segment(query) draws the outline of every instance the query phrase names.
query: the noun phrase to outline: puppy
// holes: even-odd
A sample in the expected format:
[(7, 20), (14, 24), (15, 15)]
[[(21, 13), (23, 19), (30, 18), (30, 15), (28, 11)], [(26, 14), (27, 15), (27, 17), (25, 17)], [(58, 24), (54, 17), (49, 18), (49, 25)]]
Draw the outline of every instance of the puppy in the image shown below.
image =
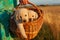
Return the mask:
[(21, 9), (16, 9), (15, 12), (15, 21), (17, 25), (18, 29), (19, 27), (20, 32), (24, 38), (27, 38), (27, 36), (25, 32), (25, 30), (23, 26), (23, 23), (21, 22), (28, 22), (28, 10), (25, 8), (19, 8)]
[(23, 22), (28, 22), (29, 21), (28, 18), (28, 10), (25, 8), (20, 8), (19, 11), (19, 15), (20, 17), (18, 18), (22, 19)]
[(29, 21), (33, 21), (37, 19), (38, 18), (38, 14), (35, 12), (31, 10), (28, 11)]

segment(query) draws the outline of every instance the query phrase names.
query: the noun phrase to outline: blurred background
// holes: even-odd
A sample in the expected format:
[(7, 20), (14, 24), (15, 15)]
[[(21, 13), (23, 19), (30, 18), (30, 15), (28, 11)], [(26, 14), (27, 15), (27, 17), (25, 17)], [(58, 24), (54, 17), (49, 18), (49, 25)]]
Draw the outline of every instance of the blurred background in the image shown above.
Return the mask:
[[(28, 0), (31, 2), (35, 3), (37, 5), (48, 5), (46, 4), (51, 5), (59, 5), (60, 4), (60, 0)], [(19, 1), (20, 0), (18, 0), (18, 1)]]
[[(33, 39), (31, 40), (60, 40), (60, 0), (28, 0), (31, 2), (37, 5), (38, 5), (39, 9), (41, 9), (44, 13), (44, 22), (40, 31), (37, 36)], [(19, 40), (21, 39), (14, 36), (16, 35), (13, 34), (11, 35), (8, 28), (9, 27), (9, 23), (8, 20), (9, 22), (9, 17), (11, 17), (7, 14), (11, 13), (11, 12), (15, 5), (16, 7), (16, 4), (19, 4), (19, 0), (15, 1), (17, 0), (2, 0), (4, 1), (0, 0), (0, 40)], [(7, 10), (9, 11), (6, 11)], [(3, 18), (2, 19), (2, 17), (3, 17)], [(7, 32), (7, 30), (8, 30), (8, 31)], [(13, 37), (12, 38), (12, 36), (13, 36)]]

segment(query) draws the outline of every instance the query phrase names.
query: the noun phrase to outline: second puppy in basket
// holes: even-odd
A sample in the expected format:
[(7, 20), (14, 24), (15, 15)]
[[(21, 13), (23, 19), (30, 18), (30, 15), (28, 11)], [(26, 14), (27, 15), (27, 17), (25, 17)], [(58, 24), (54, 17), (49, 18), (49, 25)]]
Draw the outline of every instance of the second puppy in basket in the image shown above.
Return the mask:
[(29, 16), (29, 20), (30, 22), (36, 20), (38, 18), (38, 14), (34, 11), (33, 10), (29, 10), (28, 14)]

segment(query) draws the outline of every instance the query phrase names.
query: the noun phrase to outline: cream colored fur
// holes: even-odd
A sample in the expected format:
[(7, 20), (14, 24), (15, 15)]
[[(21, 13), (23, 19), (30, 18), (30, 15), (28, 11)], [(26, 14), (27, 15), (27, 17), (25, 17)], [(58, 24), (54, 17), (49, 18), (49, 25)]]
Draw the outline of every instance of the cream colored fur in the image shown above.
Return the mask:
[(28, 13), (29, 17), (29, 20), (30, 18), (33, 22), (34, 20), (32, 19), (37, 19), (38, 18), (38, 14), (35, 12), (31, 10), (30, 9)]
[[(20, 16), (21, 18), (22, 16), (22, 20), (26, 20), (27, 23), (28, 21), (28, 10), (24, 8), (19, 8), (21, 9), (15, 9), (15, 19), (16, 17), (15, 21), (21, 33), (24, 38), (27, 38), (27, 36), (24, 29), (23, 24), (24, 23), (18, 23), (20, 22), (16, 21), (21, 19)], [(26, 16), (25, 17), (25, 15), (26, 15)]]
[(19, 10), (19, 16), (23, 17), (22, 18), (22, 20), (26, 20), (27, 23), (28, 21), (28, 10), (26, 8), (22, 8), (20, 9)]

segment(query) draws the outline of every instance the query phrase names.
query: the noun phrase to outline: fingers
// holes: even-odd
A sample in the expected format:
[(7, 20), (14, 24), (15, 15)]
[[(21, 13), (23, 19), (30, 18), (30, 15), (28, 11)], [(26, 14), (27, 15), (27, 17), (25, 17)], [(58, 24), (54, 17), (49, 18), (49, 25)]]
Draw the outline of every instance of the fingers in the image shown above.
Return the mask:
[(28, 0), (23, 0), (23, 4), (28, 4)]
[(23, 5), (28, 4), (28, 0), (20, 0), (20, 4), (22, 4)]

